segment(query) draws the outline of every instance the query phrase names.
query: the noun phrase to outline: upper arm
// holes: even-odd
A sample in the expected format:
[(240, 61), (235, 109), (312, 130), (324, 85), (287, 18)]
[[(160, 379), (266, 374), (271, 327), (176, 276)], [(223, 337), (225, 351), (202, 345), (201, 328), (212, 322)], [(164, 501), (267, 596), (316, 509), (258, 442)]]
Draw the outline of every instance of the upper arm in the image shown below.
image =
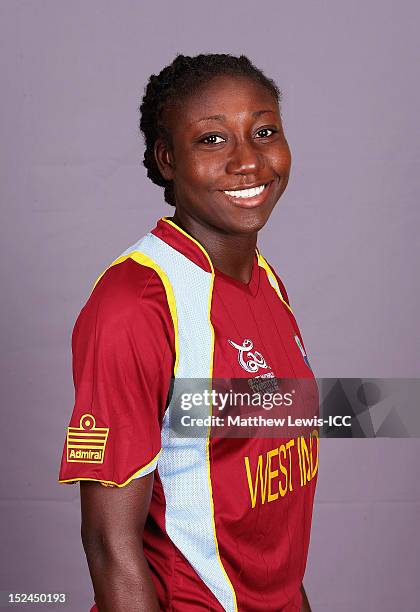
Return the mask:
[(119, 488), (115, 487), (104, 487), (96, 482), (80, 482), (80, 489), (82, 524), (82, 535), (85, 545), (95, 546), (99, 542), (106, 540), (123, 543), (133, 535), (141, 541), (143, 530), (151, 500), (153, 484), (153, 472), (143, 477), (133, 480), (127, 486)]

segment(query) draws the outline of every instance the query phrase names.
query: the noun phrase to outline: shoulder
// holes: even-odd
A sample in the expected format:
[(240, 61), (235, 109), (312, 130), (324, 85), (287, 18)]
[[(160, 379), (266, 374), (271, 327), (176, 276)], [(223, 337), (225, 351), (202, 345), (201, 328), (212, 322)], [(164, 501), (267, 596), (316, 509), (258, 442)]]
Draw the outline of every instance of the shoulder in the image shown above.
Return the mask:
[(272, 265), (265, 259), (263, 255), (260, 252), (258, 253), (260, 265), (264, 268), (268, 276), (273, 278), (276, 281), (282, 297), (285, 302), (290, 306), (289, 299), (285, 286), (278, 274)]
[(75, 332), (82, 327), (101, 327), (113, 332), (120, 332), (124, 329), (137, 328), (143, 328), (144, 334), (153, 331), (157, 335), (160, 329), (167, 329), (172, 326), (171, 315), (164, 284), (157, 271), (149, 266), (141, 264), (130, 257), (126, 257), (120, 261), (112, 263), (97, 280), (91, 293), (79, 314), (75, 326)]
[(285, 286), (283, 282), (277, 273), (273, 268), (271, 268), (275, 277), (277, 281), (282, 295), (284, 300), (286, 301), (289, 306), (291, 304), (290, 303), (287, 291)]
[(161, 278), (156, 270), (128, 256), (121, 261), (117, 261), (110, 265), (97, 280), (92, 291), (90, 298), (94, 301), (100, 301), (105, 306), (118, 306), (124, 309), (134, 306), (140, 301), (149, 301), (155, 298), (159, 300), (160, 296), (166, 292)]

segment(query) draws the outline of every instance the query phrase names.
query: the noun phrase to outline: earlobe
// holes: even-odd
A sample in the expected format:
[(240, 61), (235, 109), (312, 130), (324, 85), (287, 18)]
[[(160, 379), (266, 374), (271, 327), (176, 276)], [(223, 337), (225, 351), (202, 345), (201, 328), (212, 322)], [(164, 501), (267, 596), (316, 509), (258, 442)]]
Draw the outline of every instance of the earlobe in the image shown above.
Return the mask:
[(160, 172), (165, 180), (173, 180), (174, 176), (174, 165), (172, 155), (166, 142), (159, 139), (155, 142), (154, 151), (154, 156)]

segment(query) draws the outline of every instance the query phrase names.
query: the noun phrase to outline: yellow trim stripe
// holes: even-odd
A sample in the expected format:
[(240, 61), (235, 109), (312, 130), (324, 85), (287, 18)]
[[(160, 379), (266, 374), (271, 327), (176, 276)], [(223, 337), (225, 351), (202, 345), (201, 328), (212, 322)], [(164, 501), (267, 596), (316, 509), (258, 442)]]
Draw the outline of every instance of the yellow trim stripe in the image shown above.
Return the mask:
[(126, 486), (131, 481), (138, 476), (145, 470), (155, 461), (156, 461), (160, 454), (162, 450), (161, 448), (153, 459), (127, 479), (126, 481), (121, 484), (111, 481), (93, 478), (86, 478), (82, 477), (69, 479), (65, 480), (58, 480), (58, 482), (62, 484), (71, 483), (79, 481), (93, 481), (103, 483), (107, 485), (115, 486), (120, 488)]
[[(220, 555), (215, 522), (215, 513), (213, 497), (211, 477), (210, 454), (209, 450), (210, 442), (210, 434), (211, 428), (209, 425), (206, 440), (206, 457), (208, 481), (212, 514), (211, 518), (212, 520), (213, 534), (217, 556), (220, 566), (232, 592), (235, 608), (235, 612), (238, 610), (236, 594), (233, 586), (225, 569), (222, 561)], [(214, 328), (211, 321), (211, 310), (212, 296), (215, 276), (213, 266), (212, 267), (212, 277), (210, 287), (208, 303), (208, 321), (212, 337), (212, 342), (210, 360), (210, 384), (212, 384), (214, 358), (215, 340), (215, 335)], [(212, 407), (210, 403), (210, 416), (212, 412)]]
[(264, 257), (257, 250), (258, 263), (266, 272), (267, 276), (272, 280), (274, 284), (274, 288), (278, 296), (285, 306), (289, 309), (292, 314), (294, 314), (289, 304), (284, 300), (282, 295), (276, 278)]
[(93, 286), (92, 291), (93, 291), (99, 281), (108, 269), (124, 261), (128, 258), (129, 258), (131, 254), (127, 255), (123, 255), (114, 260), (100, 275), (96, 280)]
[(175, 224), (172, 220), (166, 217), (162, 217), (161, 221), (162, 220), (164, 221), (173, 227), (193, 242), (203, 253), (207, 259), (211, 269), (212, 273), (214, 273), (214, 267), (209, 255), (202, 245), (195, 239), (181, 228)]
[(164, 271), (156, 262), (146, 255), (139, 251), (133, 251), (128, 254), (119, 257), (111, 263), (97, 279), (94, 284), (92, 291), (96, 286), (99, 281), (108, 269), (130, 258), (140, 264), (153, 269), (159, 276), (164, 286), (174, 328), (175, 346), (175, 354), (174, 375), (176, 374), (179, 358), (178, 320), (177, 315), (176, 304), (173, 290), (167, 275)]

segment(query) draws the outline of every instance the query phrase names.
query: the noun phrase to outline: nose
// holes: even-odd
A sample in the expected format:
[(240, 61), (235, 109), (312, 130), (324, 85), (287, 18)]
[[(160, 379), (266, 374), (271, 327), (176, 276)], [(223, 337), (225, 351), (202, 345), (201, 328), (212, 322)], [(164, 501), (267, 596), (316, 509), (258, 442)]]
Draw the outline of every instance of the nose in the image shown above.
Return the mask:
[(226, 171), (231, 174), (256, 174), (264, 165), (264, 161), (259, 151), (257, 151), (253, 143), (245, 139), (244, 140), (236, 142), (233, 148), (226, 167)]

